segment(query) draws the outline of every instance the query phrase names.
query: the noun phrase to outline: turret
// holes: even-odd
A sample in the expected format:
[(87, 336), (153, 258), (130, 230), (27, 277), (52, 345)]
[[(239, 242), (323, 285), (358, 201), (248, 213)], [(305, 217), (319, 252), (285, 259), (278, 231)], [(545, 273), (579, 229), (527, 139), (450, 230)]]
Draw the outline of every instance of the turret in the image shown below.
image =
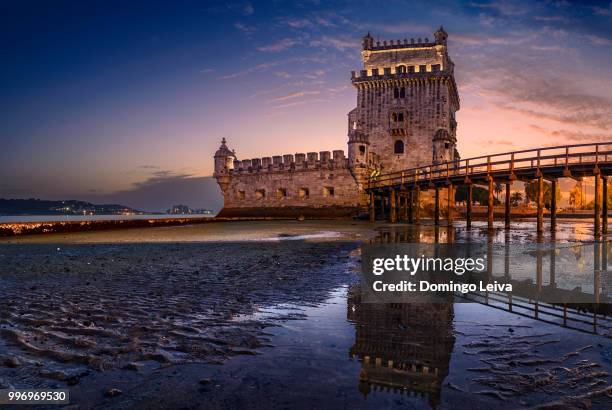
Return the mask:
[(371, 37), (370, 32), (368, 32), (366, 36), (363, 37), (362, 44), (363, 50), (371, 50), (374, 46), (374, 40), (372, 36)]
[(455, 143), (454, 138), (450, 135), (446, 129), (438, 129), (434, 135), (432, 140), (433, 146), (433, 157), (432, 159), (434, 164), (448, 162), (454, 160), (455, 148)]
[(369, 152), (370, 144), (368, 136), (361, 129), (359, 121), (354, 119), (354, 110), (349, 113), (348, 152), (349, 166), (353, 167), (359, 165), (364, 166), (368, 164)]
[(220, 148), (215, 153), (214, 158), (215, 166), (213, 175), (217, 180), (222, 190), (225, 191), (229, 184), (230, 180), (230, 172), (234, 167), (234, 162), (237, 158), (235, 152), (227, 147), (225, 138), (223, 137)]
[(436, 44), (442, 45), (446, 45), (447, 43), (448, 34), (446, 32), (441, 25), (440, 27), (434, 34)]

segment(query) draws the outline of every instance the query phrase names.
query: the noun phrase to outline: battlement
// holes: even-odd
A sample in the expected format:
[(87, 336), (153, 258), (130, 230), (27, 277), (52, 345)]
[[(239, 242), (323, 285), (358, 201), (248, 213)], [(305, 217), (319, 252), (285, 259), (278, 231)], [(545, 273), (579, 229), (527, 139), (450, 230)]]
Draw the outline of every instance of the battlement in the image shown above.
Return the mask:
[(274, 172), (286, 172), (301, 171), (321, 169), (336, 169), (348, 167), (348, 159), (346, 158), (343, 150), (335, 150), (332, 152), (328, 151), (288, 154), (269, 157), (233, 161), (233, 169), (229, 171), (232, 174), (244, 174)]
[(403, 50), (414, 48), (434, 48), (438, 46), (446, 46), (448, 35), (441, 26), (434, 34), (434, 41), (430, 42), (428, 38), (423, 39), (419, 37), (418, 39), (411, 38), (409, 42), (407, 38), (400, 40), (386, 40), (373, 42), (375, 41), (369, 32), (363, 39), (362, 46), (363, 50), (369, 52)]
[(351, 79), (353, 83), (364, 81), (402, 79), (414, 79), (433, 76), (450, 76), (453, 74), (449, 70), (445, 70), (442, 64), (423, 64), (421, 65), (400, 65), (393, 67), (374, 68), (357, 71), (351, 71)]
[(401, 49), (434, 47), (439, 44), (433, 42), (429, 42), (428, 38), (423, 39), (421, 38), (416, 39), (412, 38), (409, 40), (405, 38), (402, 40), (390, 40), (376, 41), (373, 45), (368, 47), (364, 46), (364, 50), (372, 51), (389, 50)]

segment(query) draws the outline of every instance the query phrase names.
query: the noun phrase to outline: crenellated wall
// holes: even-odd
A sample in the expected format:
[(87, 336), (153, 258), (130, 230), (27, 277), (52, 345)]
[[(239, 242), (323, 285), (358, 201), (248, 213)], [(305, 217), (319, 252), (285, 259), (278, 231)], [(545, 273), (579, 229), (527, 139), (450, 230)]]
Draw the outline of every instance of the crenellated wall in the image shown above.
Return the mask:
[(331, 217), (357, 216), (366, 210), (367, 205), (365, 193), (356, 178), (342, 150), (301, 153), (234, 161), (234, 169), (230, 170), (230, 183), (224, 192), (224, 208), (220, 216), (238, 216), (258, 214), (273, 216), (308, 216), (314, 213), (318, 216)]

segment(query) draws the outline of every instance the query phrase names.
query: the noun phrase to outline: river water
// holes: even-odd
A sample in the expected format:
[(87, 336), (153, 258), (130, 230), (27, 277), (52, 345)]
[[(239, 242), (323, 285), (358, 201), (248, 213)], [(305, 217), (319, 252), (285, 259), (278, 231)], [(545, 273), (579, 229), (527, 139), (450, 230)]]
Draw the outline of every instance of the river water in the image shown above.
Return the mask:
[[(546, 290), (579, 292), (602, 301), (611, 294), (606, 262), (611, 251), (606, 243), (593, 243), (591, 227), (584, 221), (561, 221), (555, 235), (536, 236), (532, 221), (515, 222), (511, 231), (499, 229), (489, 233), (479, 222), (470, 232), (459, 222), (453, 228), (344, 222), (273, 221), (222, 223), (176, 227), (36, 236), (1, 240), (0, 250), (0, 387), (32, 388), (41, 387), (70, 388), (71, 402), (85, 408), (466, 408), (526, 408), (555, 403), (561, 407), (611, 408), (612, 332), (606, 306), (549, 304), (517, 295), (511, 302), (505, 295), (471, 295), (476, 303), (466, 303), (460, 298), (446, 304), (371, 304), (361, 302), (359, 271), (361, 250), (364, 244), (417, 242), (424, 243), (465, 242), (486, 244), (499, 262), (493, 265), (522, 279), (533, 273), (533, 283)], [(118, 389), (122, 393), (108, 398), (108, 389)], [(503, 255), (513, 255), (512, 264), (504, 264)]]

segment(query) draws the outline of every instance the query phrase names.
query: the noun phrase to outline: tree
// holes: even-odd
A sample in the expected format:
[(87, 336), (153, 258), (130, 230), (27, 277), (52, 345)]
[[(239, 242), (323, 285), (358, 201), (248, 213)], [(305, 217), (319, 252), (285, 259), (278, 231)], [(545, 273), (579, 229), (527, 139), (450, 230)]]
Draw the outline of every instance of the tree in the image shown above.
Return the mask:
[[(472, 200), (482, 205), (486, 205), (488, 202), (488, 189), (473, 185), (472, 194)], [(467, 202), (468, 193), (468, 189), (467, 185), (459, 185), (455, 191), (455, 202)], [(499, 204), (499, 200), (495, 199), (494, 200), (495, 205)]]
[[(525, 194), (528, 200), (532, 201), (537, 202), (538, 190), (538, 181), (537, 180), (525, 183)], [(551, 204), (551, 184), (545, 181), (544, 182), (544, 204), (546, 208), (550, 208)], [(561, 198), (561, 194), (559, 184), (556, 184), (556, 199), (558, 203)]]
[(569, 203), (571, 207), (575, 209), (576, 208), (582, 205), (582, 191), (581, 182), (577, 182), (574, 187), (570, 190)]
[(520, 205), (520, 204), (523, 200), (523, 195), (521, 192), (517, 191), (516, 191), (512, 193), (510, 198), (511, 204), (512, 206), (516, 207)]
[(497, 182), (494, 186), (494, 191), (496, 199), (499, 201), (499, 195), (503, 190), (503, 186), (501, 183)]

